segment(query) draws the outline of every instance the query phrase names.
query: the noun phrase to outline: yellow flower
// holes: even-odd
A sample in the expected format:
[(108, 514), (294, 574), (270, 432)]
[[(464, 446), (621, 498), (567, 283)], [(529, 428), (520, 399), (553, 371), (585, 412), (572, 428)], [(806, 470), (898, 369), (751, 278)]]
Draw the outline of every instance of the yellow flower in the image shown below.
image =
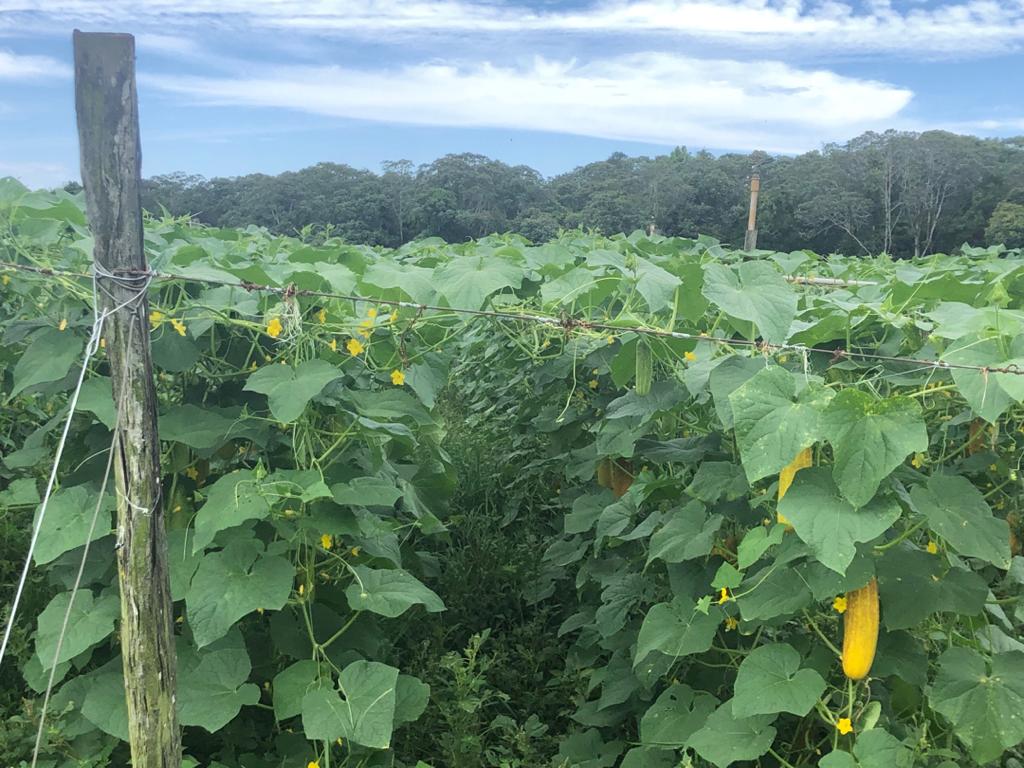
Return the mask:
[(684, 360), (687, 362), (692, 362), (696, 361), (697, 357), (695, 353), (691, 351), (684, 352)]
[(198, 480), (199, 474), (198, 469), (194, 466), (189, 466), (184, 470), (184, 474), (189, 478), (194, 481)]
[(396, 322), (398, 318), (398, 311), (396, 310), (391, 312), (388, 322), (392, 324)]
[(396, 369), (390, 373), (391, 380), (393, 385), (398, 386), (404, 385), (405, 381), (405, 375), (403, 371)]
[(332, 351), (337, 352), (337, 341), (336, 339), (332, 339), (329, 344), (329, 348), (330, 347)]
[(4, 274), (1, 278), (0, 276), (0, 281), (2, 281), (3, 285), (6, 286), (10, 284), (11, 280), (11, 279), (8, 274)]
[(300, 596), (304, 595), (304, 584), (300, 584), (297, 591)]
[(854, 731), (850, 718), (840, 718), (836, 724), (836, 728), (842, 735), (846, 735)]
[(277, 338), (283, 330), (283, 325), (278, 317), (273, 317), (267, 325), (266, 331), (269, 336), (273, 338)]
[(361, 342), (354, 338), (350, 338), (346, 344), (347, 351), (353, 356), (357, 356), (364, 351), (364, 347)]
[(351, 547), (350, 554), (354, 557), (358, 557), (361, 551), (361, 547), (360, 546), (356, 546), (352, 548)]
[(607, 338), (607, 342), (609, 345), (614, 344), (615, 340), (614, 336), (609, 335)]
[(929, 541), (926, 547), (927, 552), (932, 555), (936, 555), (938, 552), (938, 547), (935, 541), (929, 540)]
[(253, 361), (249, 369), (253, 371), (257, 370), (258, 366), (257, 362)]
[(307, 764), (307, 768), (320, 768), (319, 763), (315, 761), (311, 761)]
[(834, 599), (833, 604), (833, 608), (837, 613), (842, 614), (847, 610), (847, 600), (845, 596), (839, 596)]
[(921, 453), (915, 453), (911, 461), (912, 466), (917, 469), (919, 469), (923, 466), (925, 456)]
[(326, 533), (321, 536), (320, 544), (322, 548), (327, 549), (331, 549), (333, 540), (331, 535)]
[(725, 627), (726, 631), (731, 631), (737, 629), (738, 625), (738, 620), (734, 617), (730, 616), (725, 619)]
[(165, 317), (163, 313), (158, 310), (152, 310), (149, 315), (149, 320), (151, 328), (155, 329), (159, 327), (162, 323)]
[(365, 320), (359, 323), (359, 327), (357, 333), (365, 338), (369, 338), (372, 332), (373, 326), (373, 320)]
[(599, 385), (599, 383), (597, 379), (591, 379), (588, 383), (589, 388), (593, 390), (597, 389)]
[(317, 314), (317, 319), (320, 324), (325, 324), (327, 316), (326, 309), (322, 308)]
[(544, 349), (547, 349), (550, 345), (551, 343), (549, 339), (545, 339), (541, 346), (543, 350)]
[(720, 589), (720, 595), (718, 601), (719, 605), (726, 603), (730, 598), (727, 588), (724, 587)]
[(378, 315), (378, 311), (374, 308), (370, 308), (367, 312), (367, 316), (372, 319), (377, 317)]
[(171, 319), (170, 322), (175, 331), (181, 336), (184, 337), (186, 334), (186, 327), (182, 321), (177, 319)]
[(68, 323), (67, 319), (61, 319), (61, 320), (58, 326), (58, 330), (61, 331), (65, 331), (68, 325)]

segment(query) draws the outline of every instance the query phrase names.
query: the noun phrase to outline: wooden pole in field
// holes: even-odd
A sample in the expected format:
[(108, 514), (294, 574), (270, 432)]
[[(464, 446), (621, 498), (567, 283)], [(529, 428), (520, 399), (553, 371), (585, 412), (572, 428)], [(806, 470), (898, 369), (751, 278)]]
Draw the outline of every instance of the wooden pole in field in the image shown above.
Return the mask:
[(747, 228), (744, 243), (744, 250), (749, 251), (756, 249), (757, 234), (756, 221), (757, 206), (760, 184), (759, 174), (755, 171), (752, 175), (750, 181), (750, 201)]
[(148, 269), (144, 253), (140, 192), (141, 159), (135, 74), (134, 38), (130, 35), (85, 33), (74, 31), (75, 96), (82, 179), (94, 243), (94, 258), (98, 274), (115, 274), (123, 277), (97, 277), (100, 307), (104, 311), (116, 310), (106, 318), (103, 333), (111, 372), (114, 398), (120, 413), (114, 465), (118, 504), (118, 536), (117, 553), (121, 602), (121, 643), (133, 768), (179, 768), (181, 761), (181, 736), (176, 713), (176, 660), (161, 490), (156, 405), (149, 340), (148, 305), (143, 282), (125, 271)]

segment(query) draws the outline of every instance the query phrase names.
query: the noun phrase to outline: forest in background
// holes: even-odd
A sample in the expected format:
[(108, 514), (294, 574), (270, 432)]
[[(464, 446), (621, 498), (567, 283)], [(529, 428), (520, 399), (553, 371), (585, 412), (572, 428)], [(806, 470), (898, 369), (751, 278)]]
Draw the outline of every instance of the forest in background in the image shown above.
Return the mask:
[(808, 248), (820, 253), (889, 253), (900, 257), (949, 251), (964, 243), (1024, 246), (1024, 138), (984, 139), (938, 131), (919, 133), (891, 131), (868, 134), (795, 157), (771, 156), (763, 152), (718, 155), (679, 147), (667, 155), (631, 157), (621, 153), (548, 179), (526, 165), (513, 166), (476, 154), (452, 154), (418, 167), (406, 160), (384, 162), (380, 174), (326, 161), (295, 172), (209, 179), (180, 172), (146, 180), (143, 203), (150, 211), (192, 215), (201, 222), (228, 227), (258, 224), (280, 233), (340, 236), (351, 242), (394, 246), (419, 237), (439, 236), (453, 243), (497, 232), (516, 231), (537, 242), (551, 238), (562, 228), (589, 228), (608, 234), (655, 226), (657, 233), (672, 236), (712, 235), (732, 245), (742, 245), (752, 168), (756, 166), (762, 178), (758, 246), (783, 251)]

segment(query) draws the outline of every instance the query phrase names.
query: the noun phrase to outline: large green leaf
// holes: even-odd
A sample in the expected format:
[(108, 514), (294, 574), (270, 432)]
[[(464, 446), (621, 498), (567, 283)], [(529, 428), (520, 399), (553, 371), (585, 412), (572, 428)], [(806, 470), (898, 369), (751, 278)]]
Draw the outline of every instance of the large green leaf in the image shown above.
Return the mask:
[(926, 515), (931, 528), (963, 555), (977, 557), (1003, 569), (1009, 568), (1011, 559), (1009, 529), (1007, 521), (995, 517), (981, 492), (963, 476), (936, 474), (930, 477), (926, 487), (919, 486), (912, 489), (911, 498), (919, 511)]
[(249, 376), (243, 389), (267, 395), (270, 410), (275, 419), (284, 423), (291, 423), (300, 417), (310, 401), (319, 394), (327, 384), (341, 376), (341, 370), (323, 360), (315, 359), (306, 361), (295, 368), (284, 365), (267, 365), (259, 369)]
[(777, 473), (793, 461), (799, 452), (822, 438), (821, 413), (833, 395), (832, 391), (811, 382), (797, 394), (797, 380), (794, 374), (779, 366), (762, 370), (731, 393), (729, 397), (739, 449), (748, 481), (752, 483), (766, 476)]
[(273, 680), (273, 705), (276, 718), (281, 721), (301, 714), (303, 697), (310, 691), (322, 687), (329, 678), (328, 670), (313, 660), (305, 659), (296, 662), (278, 673)]
[[(99, 494), (94, 490), (85, 486), (74, 486), (58, 489), (49, 499), (33, 556), (37, 565), (51, 562), (64, 553), (85, 544), (87, 540), (94, 541), (111, 533), (114, 502), (112, 497), (105, 498), (100, 506), (99, 516), (90, 536), (90, 532)], [(36, 513), (33, 525), (37, 525), (42, 508), (41, 504)]]
[[(1024, 377), (1017, 375), (959, 368), (955, 368), (950, 371), (958, 388), (977, 415), (994, 424), (1012, 403), (1024, 401)], [(1010, 349), (1004, 350), (1005, 339), (970, 334), (952, 342), (942, 358), (948, 362), (960, 365), (997, 368), (1015, 366), (1024, 370), (1024, 336), (1018, 336), (1008, 345)]]
[(430, 692), (430, 686), (424, 683), (415, 676), (401, 674), (397, 677), (394, 722), (395, 727), (414, 721), (422, 715), (428, 705)]
[(667, 688), (646, 711), (640, 722), (640, 742), (646, 746), (682, 748), (693, 733), (703, 727), (710, 713), (716, 709), (719, 703), (712, 695), (702, 691), (696, 692), (687, 685), (676, 683)]
[(702, 757), (720, 768), (724, 768), (736, 762), (754, 760), (767, 752), (774, 741), (776, 734), (776, 729), (770, 725), (774, 716), (757, 716), (738, 719), (733, 713), (733, 704), (731, 700), (724, 703), (710, 715), (704, 726), (690, 737), (688, 746), (693, 749)]
[[(114, 624), (120, 613), (120, 601), (116, 594), (108, 593), (96, 598), (90, 590), (82, 589), (75, 594), (66, 632), (61, 643), (60, 653), (56, 660), (58, 664), (72, 659), (108, 637), (114, 631)], [(52, 669), (65, 615), (72, 596), (70, 591), (55, 595), (39, 615), (37, 622), (36, 651), (44, 670)]]
[(809, 468), (798, 473), (791, 487), (778, 505), (779, 513), (789, 520), (798, 535), (811, 549), (818, 561), (839, 574), (843, 574), (856, 555), (856, 543), (871, 541), (886, 531), (900, 517), (900, 507), (895, 501), (879, 498), (858, 509), (840, 497), (829, 473), (826, 468)]
[(162, 440), (178, 442), (199, 450), (213, 449), (219, 447), (230, 438), (239, 423), (239, 419), (234, 412), (226, 413), (221, 409), (202, 407), (192, 404), (185, 404), (171, 407), (161, 414), (159, 422), (159, 433)]
[(950, 721), (957, 736), (969, 749), (974, 759), (981, 763), (988, 763), (1024, 740), (1024, 653), (1018, 651), (996, 654), (988, 661), (976, 651), (968, 648), (951, 648), (938, 658), (939, 672), (928, 698), (931, 707)]
[(363, 566), (356, 566), (353, 570), (354, 580), (345, 591), (350, 607), (354, 610), (367, 610), (391, 618), (399, 616), (412, 606), (418, 604), (423, 604), (428, 612), (439, 612), (444, 610), (444, 604), (435, 593), (406, 571), (399, 569), (370, 569)]
[(340, 674), (337, 690), (325, 687), (306, 692), (302, 704), (302, 723), (307, 739), (329, 741), (341, 738), (363, 746), (378, 749), (386, 749), (390, 746), (395, 717), (398, 669), (376, 662), (356, 661), (346, 667)]
[(826, 681), (814, 669), (800, 668), (800, 654), (791, 646), (784, 643), (774, 643), (759, 647), (749, 653), (741, 664), (736, 677), (733, 702), (733, 714), (740, 718), (758, 715), (786, 712), (800, 716), (806, 715), (820, 698), (826, 687)]
[(656, 559), (661, 559), (668, 563), (676, 563), (695, 558), (707, 556), (710, 552), (723, 519), (721, 515), (707, 516), (704, 505), (700, 501), (692, 500), (685, 507), (668, 512), (666, 516), (667, 522), (650, 538), (650, 547), (647, 559), (648, 564)]
[(197, 645), (203, 647), (224, 636), (235, 622), (247, 614), (258, 609), (279, 610), (284, 606), (291, 591), (294, 569), (293, 564), (283, 557), (261, 555), (262, 544), (252, 540), (235, 540), (228, 544), (223, 551), (207, 553), (199, 564), (186, 597), (187, 617)]
[(874, 728), (857, 735), (852, 754), (841, 751), (834, 751), (823, 757), (819, 764), (820, 768), (912, 768), (915, 754), (895, 737), (880, 728)]
[(68, 374), (75, 362), (82, 358), (83, 340), (68, 331), (61, 332), (54, 328), (47, 328), (37, 333), (14, 367), (11, 397), (34, 385), (58, 380), (63, 378)]
[(711, 263), (704, 267), (703, 295), (725, 312), (733, 317), (755, 323), (760, 334), (767, 342), (781, 343), (788, 337), (790, 328), (796, 315), (797, 295), (774, 265), (763, 261), (748, 261), (739, 265), (738, 270), (722, 264)]
[(246, 469), (234, 471), (220, 478), (208, 489), (206, 501), (196, 514), (193, 550), (197, 552), (210, 545), (218, 532), (238, 525), (249, 520), (262, 519), (270, 512), (270, 506), (263, 496), (254, 471)]
[(683, 596), (678, 596), (670, 603), (660, 603), (653, 606), (645, 617), (638, 636), (633, 666), (639, 665), (652, 651), (658, 651), (672, 657), (677, 657), (702, 653), (710, 648), (721, 620), (721, 611), (716, 607), (710, 608), (707, 613), (701, 612), (693, 601)]
[(465, 309), (477, 310), (482, 308), (487, 298), (493, 293), (503, 288), (519, 288), (525, 273), (523, 268), (500, 258), (483, 255), (474, 255), (454, 259), (436, 269), (434, 273), (434, 284), (438, 286), (451, 307)]
[(822, 422), (826, 436), (833, 448), (835, 465), (833, 473), (837, 484), (844, 497), (856, 507), (863, 506), (874, 496), (881, 482), (912, 453), (926, 451), (928, 446), (928, 437), (920, 406), (915, 400), (904, 397), (880, 399), (852, 388), (843, 390), (831, 402), (825, 411)]
[(177, 645), (178, 666), (177, 685), (177, 703), (181, 724), (189, 726), (199, 726), (212, 733), (220, 730), (237, 715), (243, 706), (255, 704), (260, 698), (259, 687), (247, 681), (251, 671), (251, 665), (241, 632), (235, 627), (224, 637), (200, 651), (179, 637)]

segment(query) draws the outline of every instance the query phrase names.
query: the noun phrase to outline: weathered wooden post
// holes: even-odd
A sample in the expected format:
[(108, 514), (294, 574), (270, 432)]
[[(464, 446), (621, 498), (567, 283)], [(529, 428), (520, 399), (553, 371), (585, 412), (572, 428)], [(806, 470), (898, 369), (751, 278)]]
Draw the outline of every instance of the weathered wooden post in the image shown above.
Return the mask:
[(148, 269), (144, 252), (140, 192), (141, 157), (136, 87), (134, 37), (126, 34), (83, 33), (74, 31), (75, 96), (82, 176), (98, 274), (115, 275), (98, 278), (100, 306), (105, 311), (116, 309), (105, 321), (104, 331), (115, 400), (121, 410), (114, 464), (118, 503), (118, 561), (121, 602), (121, 641), (133, 768), (177, 768), (181, 761), (181, 737), (175, 707), (176, 661), (161, 491), (156, 406), (149, 341), (148, 306), (144, 281), (131, 274)]
[(756, 216), (760, 182), (759, 175), (755, 170), (750, 179), (750, 199), (747, 228), (744, 243), (744, 250), (750, 251), (756, 248), (757, 235), (756, 220)]

